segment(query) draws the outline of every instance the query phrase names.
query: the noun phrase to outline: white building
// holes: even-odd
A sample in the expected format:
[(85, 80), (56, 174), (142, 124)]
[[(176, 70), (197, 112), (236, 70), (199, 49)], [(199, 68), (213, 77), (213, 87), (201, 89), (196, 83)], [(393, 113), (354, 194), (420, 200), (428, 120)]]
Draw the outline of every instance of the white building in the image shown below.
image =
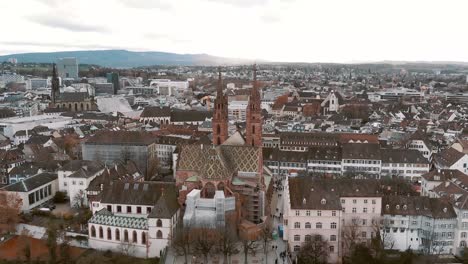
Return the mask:
[[(440, 169), (436, 169), (422, 175), (421, 188), (421, 195), (430, 197), (434, 198), (440, 196), (435, 192), (438, 190), (434, 189), (442, 184), (446, 185), (454, 179), (464, 179), (468, 177), (463, 173), (458, 170)], [(465, 188), (460, 188), (461, 192)]]
[(103, 173), (105, 166), (101, 163), (96, 161), (80, 160), (72, 160), (58, 170), (58, 174), (59, 190), (66, 193), (69, 198), (70, 204), (71, 207), (82, 206), (88, 206), (88, 200), (86, 195), (86, 191), (91, 181), (99, 175)]
[(76, 58), (62, 58), (57, 60), (57, 64), (58, 76), (63, 79), (67, 78), (78, 79), (78, 73), (79, 71), (78, 66), (78, 62)]
[(72, 117), (59, 116), (55, 115), (35, 115), (37, 116), (21, 117), (16, 117), (4, 119), (0, 120), (0, 132), (3, 132), (4, 135), (11, 138), (17, 131), (22, 130), (31, 130), (35, 127), (40, 125), (48, 127), (50, 129), (61, 129), (66, 127), (72, 121)]
[(343, 144), (342, 161), (342, 172), (346, 174), (346, 173), (355, 174), (362, 174), (374, 178), (380, 178), (381, 168), (381, 152), (379, 144), (357, 143), (347, 143)]
[(455, 236), (457, 229), (457, 215), (452, 205), (443, 199), (414, 196), (387, 196), (383, 198), (383, 224), (381, 227), (381, 237), (388, 249), (392, 248), (402, 251), (409, 249), (421, 252), (427, 254), (450, 254), (455, 253)]
[(434, 159), (434, 164), (437, 169), (443, 169), (458, 170), (466, 174), (468, 174), (468, 154), (466, 154), (462, 152), (460, 152), (453, 148), (447, 148), (436, 156)]
[(234, 212), (235, 208), (235, 196), (225, 197), (224, 191), (215, 191), (215, 194), (213, 198), (201, 198), (201, 191), (197, 189), (193, 189), (187, 196), (186, 201), (186, 210), (183, 218), (184, 226), (217, 228), (218, 227), (225, 227), (225, 216), (227, 212)]
[(395, 176), (402, 177), (408, 180), (415, 181), (421, 180), (421, 176), (429, 171), (430, 167), (429, 161), (419, 152), (415, 150), (399, 149), (383, 149), (381, 155), (382, 153), (382, 170), (380, 174), (388, 176)]
[(28, 212), (33, 209), (36, 208), (53, 199), (54, 196), (58, 189), (58, 178), (56, 174), (46, 173), (41, 173), (2, 188), (1, 190), (14, 194), (19, 196), (22, 201), (21, 212)]
[(346, 180), (314, 179), (310, 177), (295, 177), (286, 179), (284, 198), (284, 234), (283, 239), (288, 241), (288, 247), (293, 252), (298, 252), (304, 242), (310, 239), (318, 239), (317, 235), (329, 243), (329, 263), (335, 263), (348, 253), (351, 241), (358, 243), (370, 243), (371, 238), (375, 236), (378, 231), (376, 225), (381, 219), (381, 199), (380, 184), (373, 180)]
[(162, 252), (168, 245), (177, 225), (180, 211), (176, 195), (176, 188), (173, 183), (151, 182), (118, 182), (104, 185), (99, 200), (92, 202), (93, 217), (88, 221), (89, 243), (90, 248), (120, 252), (125, 249), (128, 254), (136, 257), (147, 258), (160, 257)]
[(407, 143), (406, 147), (411, 150), (416, 150), (422, 153), (422, 154), (426, 159), (431, 160), (432, 160), (432, 155), (436, 152), (435, 148), (430, 142), (427, 137), (422, 131), (418, 130), (412, 135), (411, 135)]
[(170, 96), (178, 94), (182, 94), (189, 89), (189, 82), (187, 81), (174, 81), (167, 79), (150, 79), (150, 86), (155, 87), (157, 87), (157, 93), (161, 95), (168, 95)]
[(231, 119), (238, 121), (245, 121), (246, 119), (246, 111), (248, 103), (248, 101), (230, 101), (228, 105), (228, 114)]

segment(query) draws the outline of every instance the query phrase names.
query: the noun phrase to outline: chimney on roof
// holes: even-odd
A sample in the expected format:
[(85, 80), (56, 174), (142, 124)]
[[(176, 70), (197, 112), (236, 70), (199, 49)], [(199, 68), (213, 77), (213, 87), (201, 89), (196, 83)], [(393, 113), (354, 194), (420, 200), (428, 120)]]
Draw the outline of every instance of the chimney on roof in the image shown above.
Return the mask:
[(306, 203), (306, 198), (304, 196), (303, 201), (304, 206)]

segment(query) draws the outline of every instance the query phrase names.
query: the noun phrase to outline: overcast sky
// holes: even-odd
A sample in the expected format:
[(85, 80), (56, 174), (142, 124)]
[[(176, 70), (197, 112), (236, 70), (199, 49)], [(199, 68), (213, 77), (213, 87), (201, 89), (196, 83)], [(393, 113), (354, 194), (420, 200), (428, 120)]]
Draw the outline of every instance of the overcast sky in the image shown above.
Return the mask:
[(468, 0), (251, 0), (53, 0), (1, 0), (0, 22), (2, 26), (0, 36), (0, 54), (27, 52), (102, 49), (126, 49), (136, 51), (163, 51), (181, 53), (204, 53), (221, 56), (276, 61), (330, 62), (376, 61), (385, 60), (468, 61)]

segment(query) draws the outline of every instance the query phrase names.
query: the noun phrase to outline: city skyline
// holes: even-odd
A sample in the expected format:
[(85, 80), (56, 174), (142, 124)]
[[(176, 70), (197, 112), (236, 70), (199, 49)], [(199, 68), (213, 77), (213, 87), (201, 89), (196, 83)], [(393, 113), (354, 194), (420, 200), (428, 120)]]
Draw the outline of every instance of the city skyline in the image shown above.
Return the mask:
[(253, 0), (239, 0), (165, 1), (125, 0), (81, 1), (27, 0), (20, 3), (10, 1), (2, 4), (5, 11), (1, 20), (12, 27), (3, 27), (4, 36), (0, 42), (0, 56), (14, 53), (109, 49), (123, 49), (135, 51), (156, 51), (197, 54), (202, 53), (225, 57), (284, 62), (332, 62), (343, 63), (391, 60), (396, 61), (468, 61), (468, 37), (464, 35), (464, 12), (468, 4), (462, 1), (451, 1), (451, 5), (439, 5), (437, 1), (384, 1), (377, 3), (367, 0), (353, 1)]

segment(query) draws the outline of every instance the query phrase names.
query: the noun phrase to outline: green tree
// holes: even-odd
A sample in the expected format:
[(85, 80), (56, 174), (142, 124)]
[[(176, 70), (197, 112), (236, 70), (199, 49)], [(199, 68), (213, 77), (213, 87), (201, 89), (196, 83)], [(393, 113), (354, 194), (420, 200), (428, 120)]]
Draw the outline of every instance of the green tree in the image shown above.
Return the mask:
[(46, 237), (47, 235), (46, 241), (46, 245), (48, 249), (49, 255), (49, 264), (53, 264), (57, 263), (57, 233), (58, 229), (56, 225), (52, 223), (49, 223), (49, 225), (46, 231)]
[(373, 257), (369, 248), (363, 245), (359, 244), (355, 245), (353, 250), (347, 261), (345, 261), (345, 263), (350, 264), (360, 264), (364, 263), (369, 264), (377, 264), (378, 262)]

